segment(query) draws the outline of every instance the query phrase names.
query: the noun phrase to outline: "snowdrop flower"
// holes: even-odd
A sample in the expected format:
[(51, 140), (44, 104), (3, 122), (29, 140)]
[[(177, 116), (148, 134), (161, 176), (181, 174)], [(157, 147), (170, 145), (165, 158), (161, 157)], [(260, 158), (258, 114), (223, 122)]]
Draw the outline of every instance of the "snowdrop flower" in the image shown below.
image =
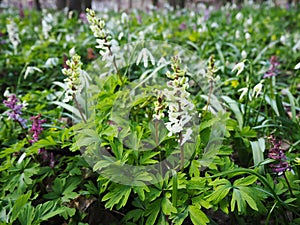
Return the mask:
[(248, 40), (252, 37), (251, 36), (248, 32), (245, 34), (245, 39)]
[(242, 100), (244, 97), (248, 92), (248, 88), (246, 87), (239, 89), (238, 92), (242, 92), (239, 98), (239, 100)]
[(153, 56), (150, 51), (146, 48), (143, 48), (139, 54), (137, 58), (136, 65), (139, 65), (142, 59), (143, 59), (143, 63), (145, 68), (149, 67), (148, 66), (148, 62), (150, 57), (150, 61), (152, 65), (155, 65), (155, 60)]
[(241, 74), (242, 72), (243, 71), (245, 66), (244, 62), (241, 62), (237, 64), (233, 67), (232, 72), (233, 72), (237, 70), (237, 72), (236, 76), (239, 76), (240, 72)]
[(282, 35), (280, 38), (280, 42), (284, 45), (286, 45), (288, 40), (288, 35)]
[(60, 60), (56, 57), (52, 58), (48, 58), (44, 66), (47, 68), (51, 68), (57, 65), (59, 61)]
[(259, 84), (258, 82), (258, 84), (254, 86), (252, 94), (252, 97), (254, 97), (254, 95), (256, 99), (261, 92), (263, 87), (263, 85), (261, 81)]
[(300, 69), (300, 62), (293, 68), (296, 70)]
[(214, 21), (211, 25), (211, 28), (218, 28), (220, 26), (215, 22)]
[(244, 49), (241, 53), (241, 55), (243, 59), (247, 58), (247, 53)]
[(157, 66), (159, 66), (167, 63), (166, 59), (162, 56), (158, 61), (157, 64)]
[(24, 80), (25, 79), (29, 76), (28, 75), (34, 74), (33, 73), (36, 71), (40, 73), (43, 73), (43, 71), (37, 67), (32, 66), (28, 66), (26, 69), (24, 76)]
[(252, 25), (253, 21), (252, 17), (249, 17), (246, 21), (245, 23), (247, 27), (248, 26)]
[(123, 12), (121, 16), (121, 23), (124, 24), (128, 23), (129, 21), (129, 15), (128, 17), (127, 13)]
[(49, 13), (43, 17), (42, 22), (42, 31), (45, 38), (48, 39), (49, 37), (49, 32), (51, 31), (53, 23), (54, 25), (55, 23), (53, 16)]
[(240, 39), (240, 31), (238, 30), (236, 30), (235, 34), (235, 38), (238, 39)]
[(299, 39), (295, 45), (294, 45), (292, 49), (294, 51), (292, 52), (297, 52), (297, 50), (300, 50), (300, 41)]
[(240, 11), (236, 16), (236, 18), (235, 16), (236, 20), (241, 21), (243, 19), (243, 15)]
[(9, 37), (9, 39), (13, 46), (15, 52), (16, 54), (17, 47), (21, 42), (19, 38), (18, 29), (18, 28), (15, 22), (14, 21), (9, 19), (6, 26), (7, 26), (7, 30)]

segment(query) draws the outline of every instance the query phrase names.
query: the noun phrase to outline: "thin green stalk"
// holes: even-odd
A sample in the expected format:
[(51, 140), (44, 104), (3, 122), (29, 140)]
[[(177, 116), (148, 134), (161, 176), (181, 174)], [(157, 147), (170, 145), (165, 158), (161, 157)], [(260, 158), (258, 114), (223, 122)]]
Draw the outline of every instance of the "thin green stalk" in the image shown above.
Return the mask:
[(181, 167), (182, 171), (184, 168), (184, 150), (182, 142), (183, 140), (183, 135), (181, 131), (179, 134), (180, 153)]
[(270, 217), (278, 202), (276, 200), (275, 202), (268, 214), (267, 218), (266, 219), (265, 225), (268, 225), (269, 223)]
[(294, 197), (294, 195), (292, 191), (292, 189), (288, 180), (286, 176), (286, 174), (287, 173), (283, 172), (283, 175), (286, 182), (288, 186), (289, 191), (292, 197)]
[(73, 99), (75, 103), (75, 104), (79, 111), (81, 117), (85, 124), (86, 122), (87, 124), (87, 122), (84, 116), (81, 108), (79, 102), (78, 102), (76, 97), (74, 93), (73, 95)]

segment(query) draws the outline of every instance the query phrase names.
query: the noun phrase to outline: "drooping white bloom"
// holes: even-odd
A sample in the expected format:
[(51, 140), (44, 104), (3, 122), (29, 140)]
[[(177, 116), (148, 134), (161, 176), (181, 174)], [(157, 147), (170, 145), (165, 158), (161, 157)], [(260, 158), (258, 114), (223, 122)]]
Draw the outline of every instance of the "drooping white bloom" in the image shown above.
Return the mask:
[(250, 17), (246, 20), (245, 25), (248, 26), (252, 25), (253, 21), (252, 17)]
[(240, 11), (239, 14), (238, 12), (235, 18), (237, 19), (235, 20), (241, 21), (243, 19), (243, 15)]
[(288, 40), (288, 35), (282, 35), (280, 38), (280, 42), (284, 45), (286, 45)]
[(60, 60), (56, 57), (51, 57), (53, 58), (48, 58), (47, 61), (46, 61), (44, 66), (47, 68), (51, 68), (57, 65), (59, 61)]
[(245, 39), (248, 40), (252, 37), (251, 36), (248, 32), (245, 34)]
[(123, 12), (121, 16), (121, 23), (124, 24), (128, 23), (129, 19), (129, 17), (126, 12)]
[(138, 56), (136, 61), (136, 65), (139, 65), (142, 59), (143, 61), (144, 67), (146, 68), (148, 67), (148, 63), (149, 59), (151, 63), (153, 65), (155, 65), (155, 60), (152, 54), (147, 48), (143, 48), (140, 52)]
[(162, 56), (158, 61), (157, 64), (157, 66), (159, 66), (167, 63), (166, 59)]
[(239, 98), (239, 100), (242, 100), (244, 97), (248, 92), (248, 88), (246, 87), (239, 89), (238, 92), (242, 92)]
[(263, 85), (261, 81), (259, 84), (258, 82), (258, 84), (254, 86), (252, 94), (252, 97), (254, 97), (254, 95), (256, 99), (261, 92), (263, 87)]
[(46, 39), (50, 38), (49, 37), (49, 32), (51, 31), (52, 27), (48, 22), (47, 24), (47, 21), (43, 19), (42, 22), (42, 31), (45, 38)]
[(238, 30), (236, 30), (235, 34), (235, 38), (238, 39), (240, 39), (240, 31)]
[(242, 58), (245, 59), (247, 58), (247, 53), (244, 49), (241, 53)]
[(296, 65), (294, 69), (296, 70), (300, 69), (300, 62), (297, 64)]
[(218, 28), (219, 27), (218, 23), (214, 22), (211, 24), (211, 28)]
[(237, 72), (236, 76), (239, 76), (240, 72), (241, 74), (242, 72), (243, 71), (245, 66), (244, 62), (241, 62), (237, 64), (233, 67), (232, 72), (233, 72), (237, 70)]
[(40, 73), (43, 73), (43, 71), (37, 67), (32, 66), (28, 66), (26, 69), (24, 76), (24, 80), (25, 79), (29, 76), (28, 75), (32, 74), (36, 71)]

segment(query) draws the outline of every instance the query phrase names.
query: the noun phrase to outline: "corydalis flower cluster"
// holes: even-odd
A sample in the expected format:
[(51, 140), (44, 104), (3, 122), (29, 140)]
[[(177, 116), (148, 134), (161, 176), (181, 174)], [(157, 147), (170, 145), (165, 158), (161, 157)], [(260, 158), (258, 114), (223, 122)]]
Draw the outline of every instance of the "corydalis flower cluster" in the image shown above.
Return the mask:
[(90, 28), (97, 39), (98, 46), (95, 46), (100, 49), (100, 56), (101, 54), (103, 60), (106, 60), (109, 64), (109, 62), (112, 63), (113, 61), (114, 53), (118, 51), (119, 50), (118, 43), (116, 40), (112, 39), (111, 35), (109, 33), (105, 28), (105, 21), (99, 18), (97, 18), (94, 11), (90, 9), (87, 9), (87, 19), (90, 24)]
[(281, 147), (281, 141), (277, 141), (274, 137), (271, 137), (269, 141), (270, 141), (271, 146), (272, 146), (270, 150), (269, 149), (268, 157), (272, 159), (276, 160), (276, 163), (270, 164), (271, 169), (275, 172), (277, 173), (284, 172), (289, 168), (288, 162), (286, 162), (286, 157), (284, 151)]
[(36, 116), (32, 116), (30, 119), (32, 122), (32, 126), (30, 131), (33, 133), (33, 139), (29, 141), (31, 142), (29, 143), (34, 143), (38, 141), (39, 136), (43, 129), (41, 125), (47, 121), (44, 119), (39, 119), (41, 118), (41, 114), (40, 114)]
[(271, 64), (268, 70), (263, 77), (264, 78), (273, 77), (271, 76), (276, 76), (279, 72), (280, 71), (276, 68), (281, 64), (277, 61), (277, 57), (276, 56), (272, 56), (270, 59), (270, 64)]
[(64, 102), (68, 102), (74, 98), (74, 96), (82, 90), (82, 83), (80, 77), (82, 70), (81, 68), (82, 64), (81, 59), (80, 61), (80, 56), (76, 54), (74, 54), (71, 59), (66, 61), (67, 68), (62, 69), (62, 73), (68, 77), (63, 80), (65, 81), (67, 85), (67, 89), (65, 95)]
[(186, 70), (180, 68), (180, 61), (179, 57), (173, 57), (171, 67), (173, 71), (172, 74), (169, 70), (165, 75), (171, 80), (166, 83), (169, 88), (164, 90), (164, 94), (166, 101), (168, 109), (169, 122), (165, 123), (166, 127), (170, 132), (170, 134), (175, 134), (182, 133), (182, 138), (179, 143), (182, 145), (191, 138), (192, 130), (193, 129), (185, 127), (192, 118), (192, 113), (191, 112), (194, 108), (194, 104), (188, 100), (190, 94), (187, 92), (188, 84), (188, 78), (185, 76)]
[(20, 100), (17, 98), (15, 94), (12, 94), (7, 96), (7, 100), (4, 100), (3, 102), (6, 107), (10, 109), (4, 113), (7, 115), (8, 115), (9, 119), (11, 119), (14, 121), (18, 122), (22, 127), (22, 128), (26, 128), (27, 127), (26, 122), (27, 122), (26, 119), (25, 119), (21, 117), (22, 113), (22, 110), (24, 106), (24, 104), (19, 104)]

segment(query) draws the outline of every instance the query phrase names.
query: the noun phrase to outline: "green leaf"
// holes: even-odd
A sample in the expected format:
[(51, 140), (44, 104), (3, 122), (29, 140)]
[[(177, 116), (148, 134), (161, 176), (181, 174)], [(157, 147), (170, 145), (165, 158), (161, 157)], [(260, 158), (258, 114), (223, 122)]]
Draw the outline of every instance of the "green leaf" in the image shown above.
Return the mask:
[(176, 213), (177, 211), (177, 210), (172, 204), (170, 200), (166, 197), (165, 196), (162, 200), (161, 204), (162, 210), (162, 212), (166, 215), (171, 215), (171, 213)]
[(213, 203), (214, 204), (218, 204), (221, 200), (225, 198), (231, 189), (232, 187), (230, 183), (227, 185), (221, 185), (215, 188), (212, 194), (210, 194), (206, 200)]
[(26, 204), (22, 209), (19, 214), (18, 219), (21, 224), (22, 225), (29, 225), (33, 224), (34, 218), (34, 207), (30, 204)]
[(124, 218), (122, 218), (126, 221), (132, 220), (134, 222), (139, 221), (142, 216), (143, 218), (144, 210), (142, 209), (136, 209), (132, 210), (127, 213), (126, 214)]
[(243, 126), (243, 116), (241, 112), (237, 102), (236, 101), (232, 99), (227, 96), (222, 96), (223, 100), (227, 103), (229, 107), (233, 112), (234, 113), (236, 118), (238, 122), (239, 128), (241, 130)]
[[(81, 114), (79, 110), (75, 107), (70, 105), (63, 102), (55, 101), (51, 102), (51, 104), (54, 104), (60, 106), (70, 112), (74, 115), (76, 116), (74, 117), (73, 115), (73, 119), (76, 121), (79, 121), (80, 119), (78, 118), (81, 118)], [(85, 120), (86, 118), (86, 117), (82, 112), (82, 114), (84, 118)]]
[(157, 151), (157, 152), (152, 151), (148, 151), (144, 153), (143, 153), (139, 159), (139, 163), (142, 165), (155, 164), (159, 162), (155, 159), (151, 159), (155, 156), (161, 153)]
[(179, 225), (183, 224), (183, 223), (188, 216), (188, 209), (187, 207), (184, 211), (183, 209), (183, 212), (175, 214), (175, 216), (174, 217), (170, 216), (171, 219), (172, 217), (172, 223), (173, 221), (174, 225)]
[(255, 181), (256, 183), (257, 177), (253, 175), (249, 175), (251, 176), (244, 177), (239, 179), (234, 182), (233, 186), (248, 186), (254, 183)]
[(102, 199), (102, 201), (107, 201), (105, 205), (105, 207), (111, 209), (116, 205), (117, 205), (117, 209), (119, 209), (124, 206), (125, 206), (128, 200), (129, 196), (131, 192), (131, 187), (129, 186), (123, 185), (120, 185), (116, 186), (111, 186), (110, 192), (107, 193)]
[(149, 192), (150, 190), (148, 186), (146, 185), (142, 185), (144, 186), (134, 186), (133, 189), (134, 193), (137, 193), (141, 201), (144, 201), (145, 199), (145, 192)]
[(161, 202), (162, 200), (160, 199), (158, 199), (156, 200), (145, 208), (147, 209), (146, 212), (146, 216), (148, 216), (147, 220), (146, 221), (146, 225), (154, 225), (156, 220), (157, 220), (158, 215), (161, 209)]
[(49, 201), (42, 204), (37, 205), (36, 210), (35, 221), (37, 221), (36, 225), (39, 222), (45, 221), (59, 214), (64, 212), (66, 210), (63, 208), (58, 208), (57, 203), (53, 201)]
[[(265, 144), (265, 140), (262, 138), (261, 138), (257, 140), (259, 141), (250, 142), (252, 150), (254, 165), (254, 166), (258, 166), (262, 161), (263, 163), (264, 158)], [(262, 175), (264, 173), (264, 169), (263, 165), (260, 165), (259, 167), (259, 171)]]
[(246, 187), (239, 187), (239, 189), (241, 193), (242, 198), (245, 199), (245, 200), (250, 207), (254, 210), (258, 211), (257, 205), (255, 201), (251, 196), (251, 195), (255, 195), (256, 194), (252, 192), (250, 188)]
[(188, 209), (191, 220), (194, 225), (206, 225), (209, 221), (209, 220), (205, 213), (201, 210), (195, 206), (191, 205), (189, 205)]
[(15, 203), (12, 208), (11, 213), (10, 221), (11, 223), (16, 220), (23, 207), (28, 201), (28, 199), (29, 199), (31, 195), (31, 191), (27, 192), (29, 193), (19, 196), (18, 198), (15, 202)]
[(245, 213), (246, 207), (245, 201), (242, 197), (241, 193), (238, 189), (234, 188), (233, 191), (231, 202), (231, 212), (234, 212), (235, 208), (235, 206), (236, 204), (238, 208), (238, 212), (241, 213)]

